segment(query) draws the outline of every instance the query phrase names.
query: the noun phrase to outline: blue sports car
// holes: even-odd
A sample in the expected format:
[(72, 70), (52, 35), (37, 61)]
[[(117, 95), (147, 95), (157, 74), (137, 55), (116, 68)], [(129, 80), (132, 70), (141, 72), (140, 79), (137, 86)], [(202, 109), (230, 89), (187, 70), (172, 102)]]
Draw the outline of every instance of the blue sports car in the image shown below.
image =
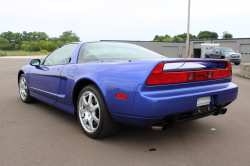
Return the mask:
[(66, 44), (57, 49), (45, 58), (41, 63), (39, 59), (34, 59), (30, 61), (30, 65), (24, 66), (18, 73), (18, 82), (20, 97), (24, 103), (32, 102), (37, 99), (77, 116), (81, 127), (86, 135), (92, 138), (99, 138), (108, 136), (114, 134), (117, 130), (120, 124), (131, 125), (145, 127), (150, 127), (155, 130), (164, 130), (173, 126), (179, 122), (200, 118), (211, 115), (225, 114), (228, 109), (224, 108), (237, 98), (238, 86), (232, 83), (232, 71), (230, 62), (226, 60), (168, 58), (149, 50), (139, 46), (131, 44), (118, 42), (96, 42), (84, 43), (80, 42)]

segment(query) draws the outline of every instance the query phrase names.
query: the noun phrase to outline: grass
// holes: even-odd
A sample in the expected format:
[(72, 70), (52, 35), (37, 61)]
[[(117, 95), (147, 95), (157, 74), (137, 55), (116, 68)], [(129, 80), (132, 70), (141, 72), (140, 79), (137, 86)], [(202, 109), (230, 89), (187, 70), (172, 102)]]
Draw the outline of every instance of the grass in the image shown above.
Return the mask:
[(3, 56), (26, 56), (41, 55), (47, 55), (51, 52), (44, 53), (46, 52), (35, 52), (21, 51), (1, 51), (0, 49), (0, 57)]

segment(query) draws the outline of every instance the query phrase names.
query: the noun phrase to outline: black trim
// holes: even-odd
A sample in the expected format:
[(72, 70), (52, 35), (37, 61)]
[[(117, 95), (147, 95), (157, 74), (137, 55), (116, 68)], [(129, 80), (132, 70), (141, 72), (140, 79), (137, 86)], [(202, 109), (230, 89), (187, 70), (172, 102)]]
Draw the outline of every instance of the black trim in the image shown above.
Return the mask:
[(198, 114), (197, 109), (186, 111), (178, 113), (168, 115), (163, 118), (163, 122), (164, 120), (166, 124), (167, 122), (167, 128), (171, 128), (175, 126), (178, 122), (182, 122), (189, 121), (193, 120), (198, 119), (212, 115), (217, 115), (222, 114), (222, 112), (223, 108), (229, 105), (232, 101), (217, 105), (211, 105), (210, 109), (211, 108), (212, 108), (211, 111), (203, 112), (204, 113), (199, 113)]

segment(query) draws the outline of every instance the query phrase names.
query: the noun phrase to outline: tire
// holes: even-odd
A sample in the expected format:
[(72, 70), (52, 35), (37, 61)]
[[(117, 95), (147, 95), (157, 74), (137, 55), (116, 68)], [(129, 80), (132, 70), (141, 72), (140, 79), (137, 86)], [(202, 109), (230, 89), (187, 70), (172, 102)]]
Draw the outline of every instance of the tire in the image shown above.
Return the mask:
[(34, 98), (30, 96), (28, 87), (27, 82), (25, 75), (26, 74), (22, 74), (19, 78), (19, 93), (21, 100), (25, 103), (30, 103), (35, 101), (35, 99)]
[(98, 88), (94, 85), (88, 85), (82, 89), (78, 97), (77, 106), (77, 116), (81, 127), (84, 132), (88, 137), (93, 138), (100, 138), (109, 136), (113, 134), (118, 130), (119, 124), (116, 123), (111, 116), (109, 112), (104, 99), (101, 93)]
[(241, 63), (234, 63), (235, 65), (239, 65)]

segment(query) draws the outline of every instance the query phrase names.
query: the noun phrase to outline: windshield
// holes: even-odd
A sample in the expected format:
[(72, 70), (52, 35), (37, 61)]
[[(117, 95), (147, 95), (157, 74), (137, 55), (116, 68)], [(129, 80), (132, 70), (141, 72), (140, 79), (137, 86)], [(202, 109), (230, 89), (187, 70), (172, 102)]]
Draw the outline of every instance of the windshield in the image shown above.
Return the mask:
[(102, 42), (98, 43), (88, 43), (84, 44), (84, 46), (81, 50), (79, 56), (78, 62), (94, 61), (111, 60), (126, 60), (145, 59), (149, 59), (166, 58), (166, 57), (142, 47), (132, 44), (125, 43), (105, 42)]
[(221, 52), (235, 52), (230, 48), (221, 48)]

